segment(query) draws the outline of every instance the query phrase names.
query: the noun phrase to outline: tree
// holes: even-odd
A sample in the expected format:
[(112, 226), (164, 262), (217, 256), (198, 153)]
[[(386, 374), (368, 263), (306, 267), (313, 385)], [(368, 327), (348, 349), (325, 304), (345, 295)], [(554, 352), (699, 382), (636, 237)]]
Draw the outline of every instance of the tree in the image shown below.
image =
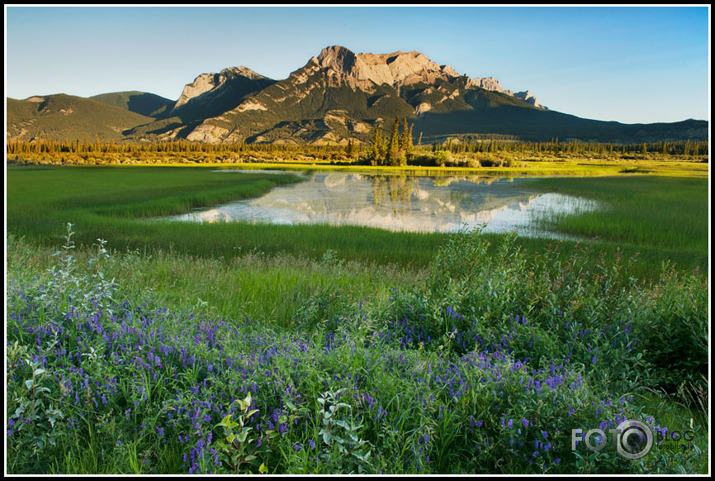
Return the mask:
[(399, 122), (399, 117), (396, 116), (395, 120), (391, 134), (389, 148), (387, 155), (388, 164), (393, 166), (398, 165), (398, 159), (400, 155), (399, 128), (400, 120)]
[(353, 143), (352, 138), (350, 138), (346, 147), (346, 155), (350, 158), (352, 158), (354, 153), (354, 147)]
[[(414, 151), (413, 138), (412, 133), (414, 124), (410, 124), (407, 136), (406, 151), (407, 155), (412, 156)], [(421, 138), (421, 133), (420, 136)]]
[(387, 150), (385, 137), (380, 127), (376, 127), (374, 131), (368, 156), (368, 158), (372, 165), (386, 165), (386, 160)]
[(409, 129), (406, 118), (407, 117), (403, 118), (402, 131), (399, 138), (399, 150), (403, 151), (407, 151), (408, 137)]

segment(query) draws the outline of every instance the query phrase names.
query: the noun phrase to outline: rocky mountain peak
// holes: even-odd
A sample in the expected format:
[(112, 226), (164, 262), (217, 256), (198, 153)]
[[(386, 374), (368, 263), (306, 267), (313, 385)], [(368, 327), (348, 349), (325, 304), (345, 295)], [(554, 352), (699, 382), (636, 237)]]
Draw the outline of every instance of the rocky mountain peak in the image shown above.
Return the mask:
[(220, 72), (220, 75), (228, 76), (229, 75), (239, 76), (251, 79), (262, 79), (266, 78), (266, 77), (254, 71), (247, 67), (243, 66), (239, 66), (237, 67), (232, 67), (224, 69)]
[(356, 54), (343, 46), (331, 46), (323, 49), (318, 56), (311, 58), (306, 68), (321, 69), (327, 75), (331, 86), (348, 85), (352, 88), (370, 91), (379, 85), (386, 84), (393, 87), (399, 88), (405, 85), (421, 82), (432, 83), (439, 78), (459, 77), (456, 71), (447, 65), (438, 65), (423, 54), (417, 51), (404, 52), (400, 51), (383, 54), (362, 53)]
[(422, 53), (415, 50), (407, 52), (399, 51), (382, 54), (362, 53), (356, 54), (347, 48), (340, 46), (330, 46), (323, 49), (317, 57), (312, 57), (305, 67), (293, 73), (300, 83), (307, 81), (307, 75), (321, 70), (327, 78), (329, 86), (349, 85), (353, 90), (373, 91), (377, 86), (385, 84), (398, 89), (407, 85), (419, 83), (433, 84), (438, 80), (449, 80), (461, 77), (466, 79), (466, 88), (479, 88), (502, 93), (518, 98), (536, 107), (543, 108), (534, 95), (527, 91), (516, 94), (512, 91), (503, 88), (494, 77), (474, 78), (462, 76), (449, 65), (439, 65)]
[(331, 46), (323, 49), (317, 57), (317, 63), (322, 68), (333, 68), (338, 71), (345, 72), (351, 72), (355, 64), (357, 57), (353, 52), (346, 48), (341, 46)]
[(185, 86), (180, 97), (174, 106), (173, 111), (175, 111), (190, 101), (206, 95), (220, 92), (228, 83), (236, 81), (271, 81), (266, 77), (244, 66), (226, 68), (217, 73), (205, 73), (196, 77), (193, 82)]

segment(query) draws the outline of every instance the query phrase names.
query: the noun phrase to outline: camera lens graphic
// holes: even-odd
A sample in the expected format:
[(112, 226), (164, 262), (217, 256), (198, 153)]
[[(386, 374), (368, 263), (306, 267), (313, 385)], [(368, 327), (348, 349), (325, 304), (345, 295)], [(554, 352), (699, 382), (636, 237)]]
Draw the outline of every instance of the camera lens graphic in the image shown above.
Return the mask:
[(642, 458), (649, 453), (653, 445), (653, 433), (647, 425), (637, 420), (626, 420), (620, 424), (617, 428), (620, 432), (616, 440), (617, 450), (620, 455), (627, 459), (634, 460)]

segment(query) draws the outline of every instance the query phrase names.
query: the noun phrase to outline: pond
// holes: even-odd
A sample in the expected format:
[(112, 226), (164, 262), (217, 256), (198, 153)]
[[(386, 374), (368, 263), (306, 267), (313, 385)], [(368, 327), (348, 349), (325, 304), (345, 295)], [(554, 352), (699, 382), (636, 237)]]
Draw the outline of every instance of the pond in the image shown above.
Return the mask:
[[(231, 222), (240, 221), (288, 224), (321, 223), (335, 225), (360, 225), (399, 231), (432, 232), (451, 232), (466, 228), (483, 227), (483, 231), (499, 233), (514, 231), (523, 236), (562, 237), (539, 228), (539, 221), (547, 217), (597, 209), (597, 203), (586, 199), (554, 193), (539, 192), (529, 186), (535, 178), (517, 178), (470, 176), (420, 176), (395, 174), (351, 173), (309, 173), (303, 182), (275, 188), (261, 197), (198, 210), (191, 213), (169, 217), (170, 220), (195, 222)], [(246, 171), (216, 171), (227, 173), (237, 172), (250, 173)]]

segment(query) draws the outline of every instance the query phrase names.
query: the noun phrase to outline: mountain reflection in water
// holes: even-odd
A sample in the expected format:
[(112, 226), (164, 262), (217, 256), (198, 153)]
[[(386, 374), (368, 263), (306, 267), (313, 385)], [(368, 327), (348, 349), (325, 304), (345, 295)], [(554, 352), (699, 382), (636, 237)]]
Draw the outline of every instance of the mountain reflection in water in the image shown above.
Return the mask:
[(598, 207), (595, 202), (575, 197), (552, 193), (542, 194), (528, 188), (533, 179), (466, 176), (458, 177), (439, 177), (342, 173), (315, 173), (304, 182), (276, 188), (259, 198), (235, 202), (168, 218), (172, 220), (202, 222), (223, 222), (242, 221), (286, 224), (321, 223), (336, 225), (360, 225), (387, 229), (395, 231), (446, 232), (486, 225), (483, 232), (501, 232), (516, 231), (521, 235), (550, 235), (534, 227), (534, 221), (543, 216), (572, 213), (578, 210), (592, 210)]

